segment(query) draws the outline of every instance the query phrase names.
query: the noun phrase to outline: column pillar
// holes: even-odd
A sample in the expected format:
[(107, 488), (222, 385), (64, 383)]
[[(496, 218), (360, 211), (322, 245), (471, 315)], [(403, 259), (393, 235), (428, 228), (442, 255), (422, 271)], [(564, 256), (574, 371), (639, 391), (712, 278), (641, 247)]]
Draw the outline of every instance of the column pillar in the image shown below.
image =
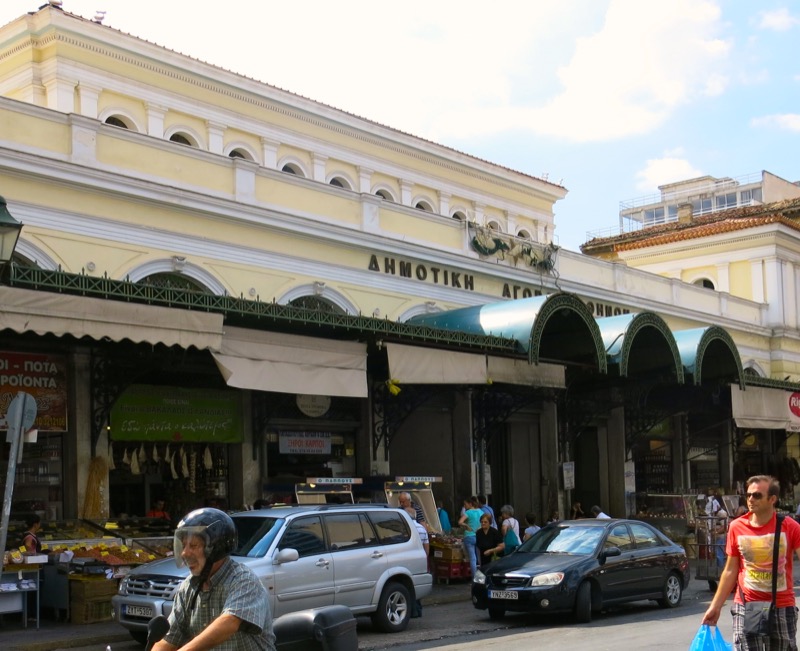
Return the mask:
[(101, 90), (100, 86), (94, 86), (81, 81), (78, 86), (79, 106), (79, 111), (81, 115), (93, 119), (98, 118), (98, 101)]
[(280, 142), (269, 138), (263, 137), (261, 139), (263, 163), (263, 167), (270, 169), (277, 169), (277, 154)]
[(216, 154), (224, 154), (224, 133), (227, 126), (217, 122), (207, 121), (206, 126), (207, 126), (208, 148), (209, 152)]
[(374, 170), (364, 167), (358, 166), (359, 192), (363, 194), (371, 194), (371, 178)]
[(776, 256), (765, 259), (764, 264), (766, 295), (768, 326), (783, 328), (785, 323), (783, 301), (784, 293), (782, 267)]
[(411, 206), (411, 197), (412, 183), (409, 181), (400, 178), (401, 202), (400, 200), (401, 205), (407, 206)]
[(71, 113), (75, 112), (75, 93), (76, 83), (75, 81), (52, 77), (43, 81), (46, 90), (47, 100), (47, 107), (64, 113)]
[(796, 271), (795, 266), (789, 259), (782, 261), (782, 276), (785, 290), (783, 295), (785, 304), (784, 309), (785, 324), (787, 328), (797, 328), (798, 322), (797, 307), (798, 305), (796, 293)]
[(450, 217), (450, 207), (451, 193), (443, 191), (439, 191), (438, 195), (439, 201), (439, 214), (440, 214), (446, 217)]
[(313, 175), (313, 180), (325, 183), (327, 156), (316, 153), (312, 153)]
[(164, 119), (167, 111), (166, 107), (150, 103), (146, 103), (145, 107), (147, 114), (147, 123), (148, 135), (160, 138), (164, 138)]

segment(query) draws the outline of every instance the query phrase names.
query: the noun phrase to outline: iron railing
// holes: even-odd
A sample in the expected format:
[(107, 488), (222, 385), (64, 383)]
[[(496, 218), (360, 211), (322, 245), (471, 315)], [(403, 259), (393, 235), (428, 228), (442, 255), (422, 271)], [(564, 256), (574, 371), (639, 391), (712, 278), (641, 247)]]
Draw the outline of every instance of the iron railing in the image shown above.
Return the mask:
[(7, 281), (10, 286), (57, 293), (218, 313), (223, 314), (233, 326), (237, 323), (270, 322), (287, 326), (320, 326), (331, 332), (371, 336), (379, 340), (411, 341), (471, 348), (516, 357), (524, 356), (515, 339), (491, 335), (484, 335), (402, 323), (370, 316), (339, 314), (264, 301), (226, 295), (218, 295), (183, 288), (142, 284), (126, 280), (115, 280), (106, 275), (94, 276), (8, 264)]

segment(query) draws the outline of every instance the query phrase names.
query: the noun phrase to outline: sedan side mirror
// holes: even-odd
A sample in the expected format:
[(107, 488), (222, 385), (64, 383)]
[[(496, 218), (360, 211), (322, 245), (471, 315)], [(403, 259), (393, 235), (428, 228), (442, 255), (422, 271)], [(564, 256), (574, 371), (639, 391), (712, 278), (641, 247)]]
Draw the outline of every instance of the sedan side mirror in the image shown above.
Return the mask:
[(614, 546), (603, 549), (600, 553), (599, 558), (601, 564), (604, 563), (607, 558), (619, 556), (622, 554), (621, 548)]

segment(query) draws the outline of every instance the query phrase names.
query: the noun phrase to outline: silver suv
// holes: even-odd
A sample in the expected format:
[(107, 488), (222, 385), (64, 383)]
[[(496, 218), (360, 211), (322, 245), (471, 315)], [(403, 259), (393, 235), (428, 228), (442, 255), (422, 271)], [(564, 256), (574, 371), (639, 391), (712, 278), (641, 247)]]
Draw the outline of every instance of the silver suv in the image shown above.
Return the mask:
[[(407, 627), (414, 601), (431, 594), (432, 577), (428, 570), (428, 560), (416, 529), (406, 511), (379, 504), (279, 507), (238, 513), (231, 515), (238, 532), (238, 547), (232, 554), (234, 559), (250, 567), (267, 587), (273, 617), (300, 610), (338, 604), (348, 606), (354, 614), (370, 614), (375, 625), (386, 632), (399, 632)], [(154, 617), (171, 613), (174, 593), (189, 571), (186, 567), (178, 568), (172, 557), (139, 566), (120, 582), (119, 592), (112, 600), (115, 618), (140, 643), (145, 643), (148, 621)]]

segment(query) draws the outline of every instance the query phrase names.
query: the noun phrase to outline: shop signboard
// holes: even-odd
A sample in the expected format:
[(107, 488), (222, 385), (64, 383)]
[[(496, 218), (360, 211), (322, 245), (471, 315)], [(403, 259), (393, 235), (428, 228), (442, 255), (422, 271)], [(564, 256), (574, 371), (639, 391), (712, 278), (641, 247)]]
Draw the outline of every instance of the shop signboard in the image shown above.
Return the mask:
[(115, 441), (160, 441), (218, 443), (238, 443), (242, 441), (242, 418), (239, 393), (234, 391), (143, 385), (131, 385), (118, 399), (111, 411), (111, 439)]
[(63, 432), (67, 430), (67, 364), (65, 356), (57, 355), (0, 351), (0, 413), (6, 413), (11, 401), (18, 392), (23, 391), (31, 396), (36, 401), (37, 415), (32, 427), (41, 432)]
[(279, 454), (308, 454), (331, 455), (331, 432), (309, 431), (281, 431), (279, 434)]

